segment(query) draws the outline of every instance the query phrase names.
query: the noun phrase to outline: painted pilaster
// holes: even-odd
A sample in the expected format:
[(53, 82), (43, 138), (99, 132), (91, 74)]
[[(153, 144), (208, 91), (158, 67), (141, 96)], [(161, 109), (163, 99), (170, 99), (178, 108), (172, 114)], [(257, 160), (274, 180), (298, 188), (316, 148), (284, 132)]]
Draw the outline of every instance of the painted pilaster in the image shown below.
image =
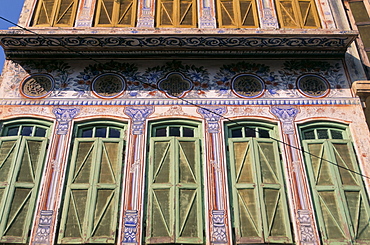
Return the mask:
[(283, 145), (287, 160), (287, 166), (286, 166), (288, 173), (289, 185), (288, 189), (290, 189), (293, 198), (292, 202), (294, 211), (294, 216), (296, 220), (296, 224), (298, 236), (295, 243), (303, 245), (315, 245), (320, 243), (320, 241), (314, 220), (313, 218), (312, 207), (309, 197), (308, 184), (305, 177), (303, 162), (300, 156), (298, 138), (295, 129), (294, 121), (299, 111), (296, 107), (288, 106), (277, 106), (271, 108), (271, 113), (279, 119), (281, 123), (284, 143)]
[(333, 14), (329, 4), (328, 0), (316, 0), (316, 6), (321, 20), (322, 28), (327, 29), (335, 29), (337, 28), (335, 24), (334, 17), (333, 19), (334, 14)]
[(119, 240), (121, 244), (134, 245), (141, 244), (141, 233), (142, 226), (140, 222), (142, 215), (142, 193), (144, 180), (145, 162), (144, 156), (146, 147), (145, 142), (145, 123), (149, 115), (153, 113), (153, 107), (126, 107), (125, 112), (131, 119), (131, 123), (128, 152), (127, 164), (125, 168), (125, 183), (121, 186), (125, 187), (123, 192), (124, 202), (123, 212), (121, 216), (122, 218), (120, 227), (123, 227), (119, 233), (120, 235)]
[(154, 21), (155, 7), (155, 0), (140, 0), (142, 1), (138, 1), (138, 12), (137, 23), (137, 27), (146, 28), (154, 28), (154, 24), (155, 20)]
[(199, 12), (199, 28), (216, 28), (215, 8), (215, 1), (207, 0), (198, 0)]
[(95, 10), (96, 2), (98, 0), (81, 0), (79, 4), (76, 18), (75, 25), (77, 27), (91, 27), (93, 23), (94, 14)]
[(257, 3), (257, 7), (259, 11), (260, 25), (262, 29), (267, 29), (271, 28), (275, 29), (279, 28), (278, 24), (277, 13), (276, 11), (274, 2), (271, 0), (258, 0)]
[(25, 0), (24, 3), (23, 7), (21, 11), (19, 19), (17, 24), (23, 27), (31, 26), (30, 25), (30, 24), (33, 14), (37, 1), (38, 0)]
[(52, 137), (51, 143), (52, 142), (50, 154), (47, 161), (44, 179), (42, 183), (38, 207), (37, 208), (37, 213), (36, 217), (31, 235), (31, 244), (45, 245), (54, 244), (55, 231), (57, 222), (57, 210), (59, 206), (60, 198), (63, 188), (63, 173), (65, 172), (66, 164), (69, 148), (68, 146), (71, 138), (71, 127), (70, 127), (72, 119), (78, 114), (79, 109), (75, 108), (66, 109), (60, 108), (54, 108), (53, 112), (56, 118), (56, 122), (55, 133)]
[(207, 236), (210, 240), (212, 244), (231, 244), (231, 234), (227, 208), (228, 206), (227, 189), (226, 191), (227, 183), (225, 174), (226, 172), (226, 168), (223, 156), (224, 152), (222, 143), (223, 141), (220, 128), (220, 121), (221, 115), (226, 113), (226, 107), (218, 107), (210, 108), (199, 108), (198, 113), (202, 115), (206, 122), (205, 142), (206, 146), (206, 177), (208, 185), (208, 211), (211, 219), (208, 223), (210, 224), (209, 231), (211, 232)]

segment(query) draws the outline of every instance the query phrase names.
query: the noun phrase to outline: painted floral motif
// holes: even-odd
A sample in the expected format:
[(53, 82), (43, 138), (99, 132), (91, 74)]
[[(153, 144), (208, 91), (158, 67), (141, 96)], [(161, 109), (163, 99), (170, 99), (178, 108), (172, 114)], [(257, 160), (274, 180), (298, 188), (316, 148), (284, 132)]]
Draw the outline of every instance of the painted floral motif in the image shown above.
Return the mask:
[(47, 73), (53, 76), (54, 80), (54, 89), (50, 95), (50, 97), (62, 97), (67, 95), (67, 91), (71, 89), (73, 79), (70, 74), (73, 74), (73, 71), (68, 63), (60, 60), (54, 61), (56, 60), (48, 60), (44, 61), (44, 60), (39, 61), (35, 60), (30, 60), (25, 63), (21, 64), (23, 66), (27, 73), (31, 74), (32, 73)]
[[(19, 63), (11, 62), (9, 62), (7, 67), (8, 67), (7, 71), (2, 75), (4, 76), (0, 76), (1, 85), (4, 86), (4, 92), (9, 96), (16, 96), (14, 97), (20, 96), (19, 87), (20, 84), (24, 77), (27, 76), (27, 73)], [(6, 77), (9, 79), (4, 79)], [(5, 83), (3, 85), (3, 82), (7, 82)]]
[(242, 62), (234, 63), (222, 66), (215, 76), (213, 80), (215, 84), (215, 89), (219, 90), (219, 95), (227, 97), (236, 97), (231, 92), (231, 81), (234, 76), (244, 73), (257, 75), (263, 79), (266, 86), (267, 91), (270, 96), (274, 95), (278, 93), (278, 89), (276, 88), (280, 85), (278, 79), (274, 72), (270, 72), (270, 67), (266, 65), (262, 64), (254, 63), (250, 63), (243, 61)]
[(165, 96), (157, 90), (152, 89), (157, 87), (157, 82), (167, 74), (170, 72), (179, 72), (183, 74), (192, 81), (193, 85), (193, 90), (186, 96), (195, 98), (198, 97), (205, 97), (205, 90), (211, 87), (210, 84), (209, 74), (207, 70), (203, 66), (197, 67), (194, 65), (185, 65), (180, 61), (172, 61), (165, 63), (165, 65), (148, 68), (146, 70), (142, 76), (142, 81), (144, 89), (151, 90), (149, 93), (150, 96), (161, 97)]
[(138, 95), (138, 91), (142, 90), (142, 85), (139, 81), (139, 75), (138, 68), (136, 64), (128, 63), (124, 63), (112, 61), (105, 63), (97, 63), (88, 66), (81, 72), (77, 76), (73, 83), (75, 93), (72, 95), (78, 97), (85, 98), (89, 98), (93, 97), (91, 91), (91, 84), (93, 79), (97, 76), (104, 73), (111, 72), (120, 74), (125, 77), (128, 87), (127, 85), (128, 97), (135, 97)]
[(344, 74), (339, 71), (341, 71), (341, 67), (339, 63), (332, 65), (328, 62), (324, 61), (308, 60), (292, 60), (288, 61), (285, 61), (283, 65), (283, 69), (279, 72), (280, 78), (286, 86), (284, 89), (288, 97), (303, 97), (298, 91), (296, 87), (296, 82), (299, 76), (306, 74), (313, 74), (320, 75), (326, 79), (329, 83), (332, 90), (329, 95), (330, 96), (343, 92), (343, 88), (347, 87), (347, 83)]

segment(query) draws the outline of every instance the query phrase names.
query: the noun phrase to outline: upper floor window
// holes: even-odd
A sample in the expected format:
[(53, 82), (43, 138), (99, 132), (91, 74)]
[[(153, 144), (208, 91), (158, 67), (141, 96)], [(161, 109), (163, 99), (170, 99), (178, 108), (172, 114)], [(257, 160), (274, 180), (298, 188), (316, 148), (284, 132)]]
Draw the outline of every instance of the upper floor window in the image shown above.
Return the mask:
[(321, 232), (321, 237), (324, 243), (331, 244), (369, 244), (370, 240), (370, 228), (369, 224), (370, 216), (370, 211), (369, 200), (367, 196), (361, 176), (355, 173), (360, 171), (347, 128), (343, 125), (337, 124), (330, 124), (316, 123), (302, 126), (300, 130), (302, 137), (302, 144), (305, 151), (305, 161), (309, 180), (319, 228)]
[(97, 6), (95, 18), (95, 26), (106, 27), (131, 27), (135, 26), (136, 15), (137, 7), (137, 0), (97, 0)]
[(124, 136), (125, 125), (114, 122), (105, 121), (101, 123), (87, 123), (78, 125), (75, 134), (70, 162), (65, 195), (63, 208), (61, 216), (58, 243), (115, 243), (117, 235), (119, 208), (121, 177), (123, 166), (125, 141)]
[(40, 120), (20, 120), (22, 121), (5, 122), (2, 130), (0, 140), (0, 237), (0, 242), (11, 242), (25, 244), (29, 236), (30, 228), (34, 215), (35, 203), (37, 199), (38, 190), (48, 145), (48, 137), (50, 133), (50, 124), (41, 122)]
[(258, 27), (258, 17), (257, 13), (256, 0), (217, 0), (217, 7), (218, 23), (219, 27), (224, 28), (254, 28)]
[(197, 19), (196, 10), (197, 12), (196, 4), (196, 0), (157, 0), (157, 8), (156, 27), (178, 27), (189, 28), (196, 27), (196, 17)]
[(292, 238), (291, 225), (285, 186), (284, 181), (284, 174), (278, 144), (279, 143), (271, 138), (276, 138), (277, 133), (274, 125), (263, 123), (253, 124), (240, 122), (237, 126), (231, 126), (227, 128), (226, 134), (229, 151), (228, 158), (230, 186), (230, 203), (232, 206), (232, 220), (235, 231), (235, 236), (238, 243), (292, 243)]
[(320, 23), (318, 15), (315, 4), (315, 0), (276, 0), (276, 7), (278, 14), (279, 23), (281, 28), (320, 28)]
[(75, 20), (78, 4), (78, 0), (39, 0), (36, 9), (33, 21), (33, 26), (49, 26), (68, 27), (73, 26)]

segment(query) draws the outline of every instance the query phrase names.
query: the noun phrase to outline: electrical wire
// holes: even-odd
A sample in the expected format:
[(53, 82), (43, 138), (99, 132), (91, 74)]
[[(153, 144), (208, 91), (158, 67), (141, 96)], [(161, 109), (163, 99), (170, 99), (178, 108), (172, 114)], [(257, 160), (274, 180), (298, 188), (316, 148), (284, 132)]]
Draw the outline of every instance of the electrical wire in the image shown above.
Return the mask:
[[(294, 149), (299, 151), (312, 157), (314, 157), (345, 170), (365, 178), (370, 179), (370, 177), (356, 171), (343, 166), (337, 163), (311, 153), (312, 152), (306, 151), (303, 147), (301, 148), (295, 146), (278, 139), (274, 138), (269, 135), (270, 139), (280, 143)], [(253, 131), (257, 132), (257, 130), (253, 128), (248, 127), (243, 124), (241, 124), (237, 121), (229, 118), (206, 107), (201, 106), (194, 103), (190, 101), (175, 95), (171, 95), (184, 102), (188, 104), (207, 111), (232, 123), (246, 128)], [(31, 33), (46, 40), (54, 41), (46, 37), (33, 31), (19, 25), (1, 16), (0, 15), (0, 19), (5, 21), (23, 30)], [(98, 60), (88, 56), (82, 53), (72, 49), (62, 44), (58, 45), (85, 58), (96, 62), (102, 65), (106, 65)], [(167, 93), (167, 92), (158, 87), (152, 84), (141, 82), (143, 81), (138, 81), (139, 83), (147, 85), (154, 89)]]

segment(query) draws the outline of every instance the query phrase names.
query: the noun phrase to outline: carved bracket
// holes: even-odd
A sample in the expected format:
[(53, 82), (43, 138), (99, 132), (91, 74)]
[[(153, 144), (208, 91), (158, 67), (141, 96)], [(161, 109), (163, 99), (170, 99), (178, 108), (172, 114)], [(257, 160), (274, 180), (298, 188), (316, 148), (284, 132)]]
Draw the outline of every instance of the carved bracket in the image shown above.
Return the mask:
[(54, 115), (55, 114), (57, 122), (58, 122), (57, 129), (57, 134), (62, 135), (63, 135), (67, 134), (69, 126), (69, 122), (78, 114), (80, 110), (76, 108), (69, 109), (55, 108), (53, 110)]
[(271, 107), (270, 112), (274, 115), (282, 122), (283, 130), (284, 133), (287, 134), (294, 134), (294, 127), (293, 122), (299, 111), (296, 107), (290, 106), (283, 106), (277, 107)]
[(132, 130), (132, 134), (137, 135), (141, 135), (143, 132), (144, 124), (147, 117), (154, 112), (154, 111), (153, 107), (127, 107), (124, 112), (129, 116), (132, 118), (133, 123)]
[(219, 121), (222, 115), (226, 113), (226, 111), (227, 111), (225, 107), (213, 108), (209, 107), (207, 108), (200, 108), (198, 109), (198, 113), (200, 114), (206, 119), (207, 123), (208, 132), (211, 133), (219, 133)]

